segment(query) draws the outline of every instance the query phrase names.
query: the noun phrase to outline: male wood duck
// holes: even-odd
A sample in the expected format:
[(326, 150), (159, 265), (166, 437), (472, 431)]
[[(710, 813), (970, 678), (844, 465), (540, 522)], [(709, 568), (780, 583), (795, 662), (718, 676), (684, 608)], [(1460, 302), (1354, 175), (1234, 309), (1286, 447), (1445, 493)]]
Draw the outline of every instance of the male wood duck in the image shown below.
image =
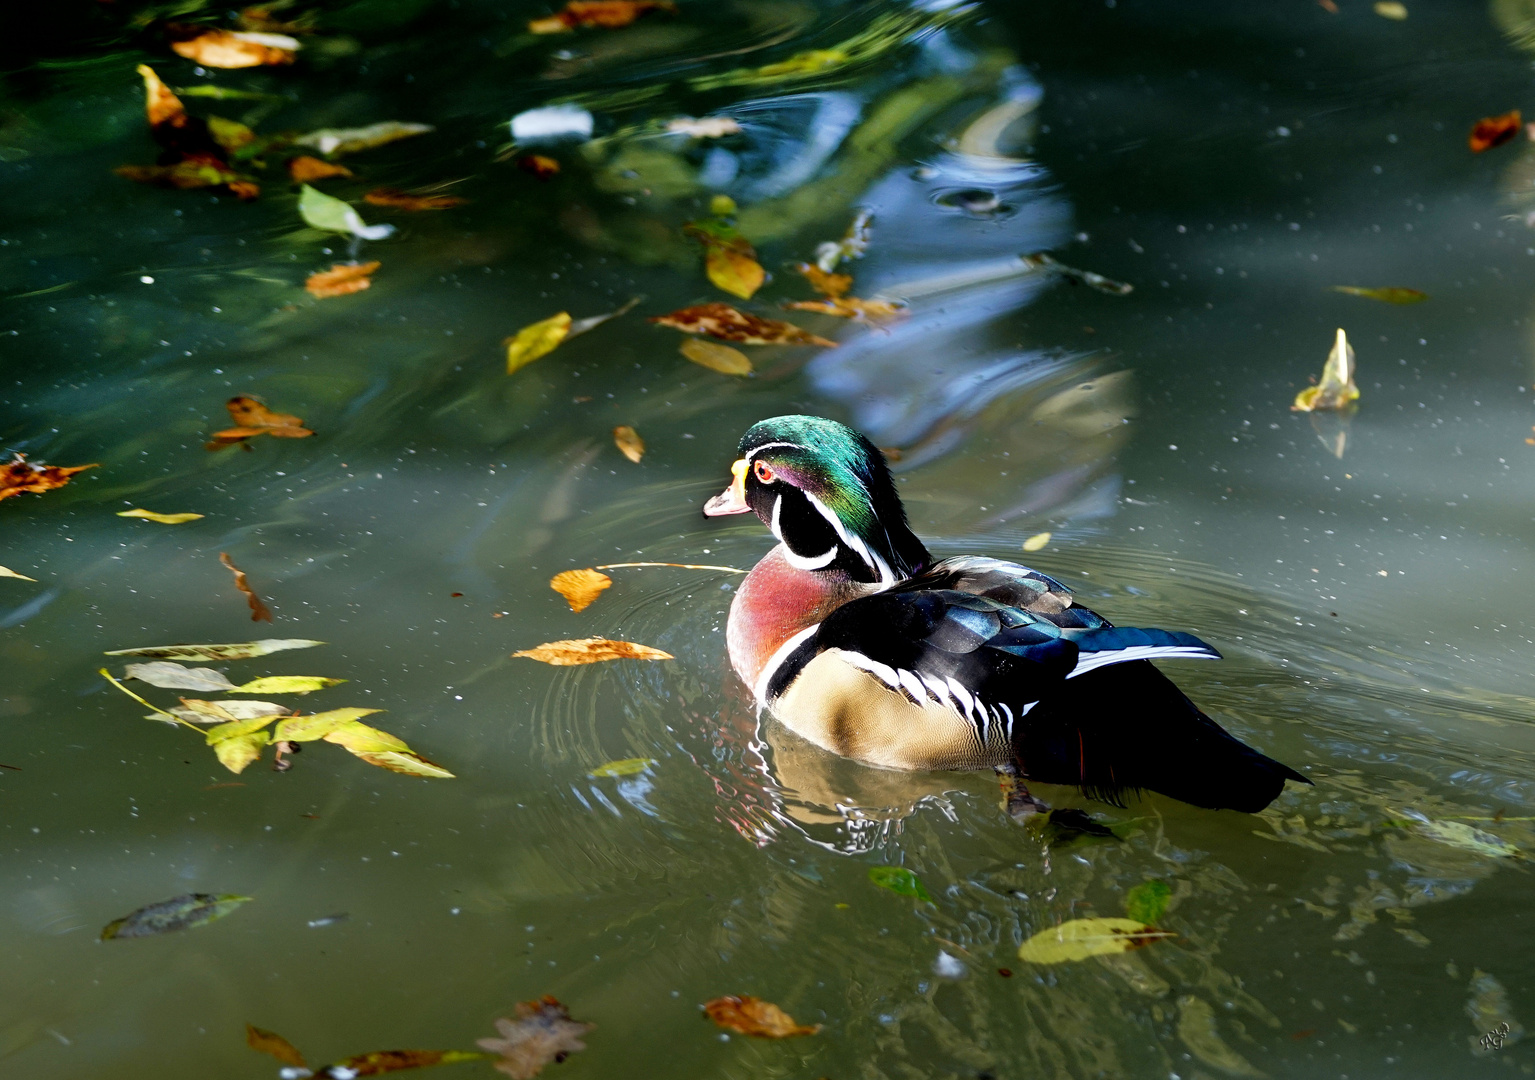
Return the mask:
[(1124, 793), (1147, 788), (1201, 807), (1257, 812), (1277, 798), (1287, 780), (1310, 781), (1234, 738), (1202, 713), (1150, 660), (1221, 657), (1190, 633), (1119, 627), (1076, 603), (1061, 582), (1017, 563), (972, 555), (936, 561), (910, 529), (882, 453), (857, 431), (825, 418), (792, 414), (761, 421), (742, 437), (730, 486), (703, 507), (708, 517), (755, 512), (780, 542), (750, 572), (732, 602), (726, 635), (732, 666), (759, 703), (794, 732), (827, 750), (875, 766), (902, 770), (993, 769), (1013, 779), (1008, 805), (1017, 817), (1045, 808), (1018, 781), (1075, 785), (1088, 795), (1120, 805)]

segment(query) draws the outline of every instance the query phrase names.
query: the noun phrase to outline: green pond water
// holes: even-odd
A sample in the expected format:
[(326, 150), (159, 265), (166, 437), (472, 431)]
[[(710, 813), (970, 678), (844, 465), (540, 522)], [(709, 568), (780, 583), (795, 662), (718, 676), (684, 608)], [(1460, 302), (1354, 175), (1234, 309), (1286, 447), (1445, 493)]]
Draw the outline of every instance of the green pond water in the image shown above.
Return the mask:
[[(54, 465), (100, 464), (61, 490), (0, 501), (0, 564), (37, 581), (0, 581), (0, 1074), (30, 1080), (273, 1077), (280, 1063), (245, 1047), (246, 1023), (282, 1033), (317, 1064), (390, 1048), (470, 1049), (519, 1003), (551, 993), (596, 1029), (548, 1078), (1499, 1077), (1534, 1071), (1535, 945), (1527, 852), (1535, 851), (1533, 307), (1535, 147), (1525, 138), (1473, 155), (1466, 138), (1477, 118), (1532, 107), (1532, 5), (1417, 0), (1396, 20), (1363, 3), (1048, 0), (956, 6), (790, 0), (688, 0), (622, 29), (528, 36), (543, 4), (364, 0), (324, 4), (294, 66), (205, 71), (127, 23), (144, 5), (62, 4), (6, 47), (0, 155), (0, 449)], [(724, 658), (724, 619), (739, 576), (713, 570), (623, 569), (593, 606), (574, 614), (547, 583), (560, 570), (642, 560), (750, 567), (773, 543), (755, 519), (701, 517), (751, 422), (794, 410), (845, 419), (892, 451), (913, 525), (937, 553), (1025, 558), (1117, 623), (1195, 631), (1227, 659), (1164, 667), (1223, 726), (1309, 776), (1259, 816), (1199, 810), (1151, 794), (1119, 809), (1043, 785), (1035, 793), (1115, 828), (1113, 840), (1012, 823), (989, 774), (886, 774), (832, 758), (757, 717)], [(97, 674), (109, 649), (269, 637), (320, 639), (324, 646), (217, 665), (236, 682), (284, 673), (350, 680), (287, 705), (309, 711), (355, 706), (457, 779), (411, 779), (313, 742), (280, 774), (266, 757), (235, 777), (191, 731), (156, 723)], [(409, 120), (436, 130), (342, 159), (357, 175), (317, 183), (396, 234), (359, 246), (305, 226), (275, 156), (256, 201), (134, 184), (111, 170), (155, 161), (136, 64), (177, 88), (226, 87), (267, 97), (183, 97), (192, 114), (237, 117), (264, 134)], [(703, 217), (727, 193), (772, 280), (743, 309), (791, 318), (839, 347), (750, 347), (752, 378), (706, 371), (645, 317), (719, 299), (681, 225)], [(1017, 958), (1021, 941), (1068, 918), (1124, 915), (1128, 891), (1154, 879), (1172, 890), (1160, 940), (1134, 952), (1043, 967)], [(852, 295), (905, 300), (905, 318), (876, 327), (778, 306), (813, 294), (791, 267), (841, 235), (860, 208), (874, 216)], [(221, 921), (167, 936), (99, 942), (100, 928), (141, 906), (193, 891), (254, 898)], [(1343, 326), (1356, 351), (1361, 399), (1353, 417), (1290, 412)], [(772, 1000), (820, 1034), (771, 1042), (716, 1029), (699, 1007), (724, 993)], [(639, 295), (640, 304), (508, 377), (502, 340), (537, 319), (603, 315)], [(316, 433), (207, 452), (233, 394), (255, 394)], [(676, 657), (559, 669), (509, 655), (545, 641), (591, 636), (642, 642)], [(510, 147), (511, 117), (562, 102), (593, 117), (591, 139)], [(316, 301), (303, 279), (353, 255), (382, 263), (368, 291)], [(416, 214), (363, 203), (364, 191), (445, 184), (465, 205)], [(1039, 251), (1135, 288), (1118, 296), (1016, 260)], [(732, 116), (743, 131), (715, 141), (664, 133), (669, 118)], [(1404, 307), (1330, 291), (1331, 285), (1414, 287), (1429, 299)], [(218, 553), (245, 571), (276, 619), (254, 624)], [(912, 870), (929, 900), (877, 887), (870, 869)], [(114, 516), (131, 507), (206, 515), (176, 527)], [(636, 465), (612, 445), (614, 426), (634, 426), (648, 447)], [(187, 3), (158, 14), (228, 26), (232, 14)], [(592, 777), (605, 761), (651, 759), (639, 774)], [(534, 151), (562, 163), (547, 181), (518, 167)], [(161, 706), (198, 693), (129, 684)]]

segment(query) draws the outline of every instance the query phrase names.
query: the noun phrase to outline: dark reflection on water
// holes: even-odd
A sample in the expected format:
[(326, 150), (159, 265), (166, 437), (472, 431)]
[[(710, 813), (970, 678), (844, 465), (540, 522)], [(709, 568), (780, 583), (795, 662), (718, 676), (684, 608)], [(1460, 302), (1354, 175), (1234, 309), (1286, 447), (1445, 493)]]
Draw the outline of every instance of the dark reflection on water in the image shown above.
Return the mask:
[[(1525, 5), (1412, 6), (1405, 22), (1344, 8), (1141, 2), (960, 7), (737, 0), (550, 41), (519, 32), (533, 8), (372, 1), (327, 6), (327, 31), (294, 69), (198, 74), (150, 42), (58, 46), (8, 83), (0, 124), (1, 445), (56, 463), (102, 462), (63, 491), (1, 503), (0, 563), (39, 581), (0, 580), (0, 762), (0, 913), (11, 993), (0, 1004), (0, 1056), (9, 1077), (270, 1076), (240, 1038), (245, 1022), (280, 1031), (319, 1061), (386, 1046), (472, 1046), (514, 1002), (553, 992), (599, 1029), (554, 1075), (946, 1076), (1491, 1075), (1528, 1067), (1521, 1020), (1533, 1014), (1526, 858), (1532, 826), (1530, 473), (1529, 176), (1526, 143), (1470, 157), (1468, 124), (1519, 103), (1528, 79)], [(756, 715), (724, 662), (723, 627), (736, 575), (660, 568), (626, 570), (588, 611), (571, 614), (545, 584), (558, 569), (641, 559), (750, 566), (769, 546), (757, 523), (699, 517), (748, 423), (794, 409), (848, 418), (893, 452), (913, 524), (938, 553), (1018, 557), (1025, 537), (1053, 533), (1031, 560), (1117, 622), (1193, 630), (1226, 653), (1222, 665), (1178, 665), (1178, 682), (1225, 726), (1316, 780), (1256, 817), (1199, 811), (1153, 795), (1111, 808), (1053, 788), (1044, 797), (1114, 827), (1115, 839), (1012, 824), (989, 775), (893, 775), (830, 758)], [(361, 155), (337, 195), (455, 180), (467, 207), (391, 218), (401, 232), (362, 253), (384, 264), (367, 293), (313, 303), (299, 285), (346, 247), (299, 225), (293, 193), (273, 179), (259, 202), (130, 185), (109, 170), (150, 153), (133, 65), (149, 60), (177, 87), (208, 82), (280, 95), (271, 103), (188, 101), (275, 131), (414, 119), (438, 132)], [(237, 678), (303, 671), (349, 679), (303, 707), (360, 706), (459, 779), (414, 782), (315, 746), (288, 772), (222, 773), (192, 736), (150, 724), (94, 674), (107, 648), (268, 635), (323, 638), (326, 647), (225, 666)], [(736, 380), (691, 365), (644, 315), (716, 298), (679, 228), (726, 192), (773, 279), (755, 310), (809, 295), (792, 270), (866, 207), (875, 223), (854, 293), (905, 301), (907, 318), (875, 329), (796, 312), (836, 350), (755, 349), (756, 377)], [(1123, 955), (1043, 968), (1016, 959), (1020, 941), (1069, 917), (1122, 914), (1128, 890), (1151, 878), (1170, 884), (1169, 940)], [(99, 927), (140, 905), (188, 891), (241, 892), (257, 899), (218, 924), (164, 939), (96, 944)], [(1362, 400), (1345, 436), (1287, 411), (1343, 325), (1358, 351)], [(540, 184), (504, 151), (511, 116), (563, 101), (591, 111), (593, 139), (548, 144), (563, 172)], [(210, 456), (201, 447), (231, 393), (258, 393), (318, 434)], [(757, 993), (825, 1032), (780, 1044), (720, 1037), (696, 1007), (721, 993)], [(555, 311), (596, 316), (639, 294), (643, 304), (507, 378), (500, 340)], [(677, 659), (555, 670), (507, 654), (543, 641), (590, 634), (645, 642)], [(1136, 286), (1129, 296), (1104, 295), (1021, 261), (1035, 251)], [(279, 618), (254, 633), (217, 552), (247, 570)], [(654, 124), (679, 115), (737, 117), (740, 135), (689, 141)], [(1430, 301), (1396, 308), (1327, 291), (1334, 284), (1422, 288)], [(867, 871), (887, 863), (918, 873), (930, 904), (876, 888)], [(112, 516), (129, 505), (209, 515), (174, 529)], [(786, 78), (760, 70), (811, 49), (846, 64)], [(611, 447), (613, 426), (634, 424), (649, 446), (637, 467)], [(652, 758), (635, 776), (592, 777), (604, 761)], [(1501, 1051), (1477, 1040), (1506, 1021)]]

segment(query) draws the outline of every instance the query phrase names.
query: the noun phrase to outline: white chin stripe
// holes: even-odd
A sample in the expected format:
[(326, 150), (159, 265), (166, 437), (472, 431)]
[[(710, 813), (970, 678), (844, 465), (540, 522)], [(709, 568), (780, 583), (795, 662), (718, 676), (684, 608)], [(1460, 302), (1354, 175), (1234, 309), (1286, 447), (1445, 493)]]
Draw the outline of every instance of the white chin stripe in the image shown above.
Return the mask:
[(810, 571), (823, 569), (831, 564), (835, 559), (839, 548), (835, 545), (827, 551), (818, 556), (812, 557), (805, 557), (797, 555), (785, 541), (783, 545), (784, 556), (787, 562), (796, 569)]
[(1098, 668), (1135, 660), (1152, 659), (1220, 659), (1219, 655), (1209, 650), (1193, 646), (1146, 646), (1142, 645), (1094, 653), (1080, 653), (1076, 667), (1065, 677), (1069, 679)]
[(833, 528), (844, 545), (862, 559), (878, 579), (880, 584), (889, 585), (896, 583), (896, 577), (887, 562), (876, 553), (872, 552), (860, 538), (849, 533), (839, 517), (815, 495), (809, 492), (804, 493), (809, 502)]
[(818, 632), (819, 623), (803, 630), (791, 637), (778, 648), (761, 671), (753, 687), (754, 697), (759, 705), (765, 705), (768, 686), (779, 668), (792, 652), (808, 638)]

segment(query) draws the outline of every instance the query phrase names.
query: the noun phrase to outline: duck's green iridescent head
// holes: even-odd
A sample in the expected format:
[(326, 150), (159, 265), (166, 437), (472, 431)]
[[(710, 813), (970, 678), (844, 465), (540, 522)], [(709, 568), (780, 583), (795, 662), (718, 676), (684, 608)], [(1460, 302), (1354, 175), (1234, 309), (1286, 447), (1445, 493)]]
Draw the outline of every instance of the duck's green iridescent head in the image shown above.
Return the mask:
[(890, 583), (914, 575), (930, 561), (929, 553), (911, 531), (882, 453), (860, 433), (835, 421), (807, 415), (786, 415), (762, 421), (750, 428), (740, 442), (732, 486), (705, 505), (704, 514), (714, 516), (753, 511), (784, 544), (790, 564), (805, 570), (838, 570), (858, 581)]

